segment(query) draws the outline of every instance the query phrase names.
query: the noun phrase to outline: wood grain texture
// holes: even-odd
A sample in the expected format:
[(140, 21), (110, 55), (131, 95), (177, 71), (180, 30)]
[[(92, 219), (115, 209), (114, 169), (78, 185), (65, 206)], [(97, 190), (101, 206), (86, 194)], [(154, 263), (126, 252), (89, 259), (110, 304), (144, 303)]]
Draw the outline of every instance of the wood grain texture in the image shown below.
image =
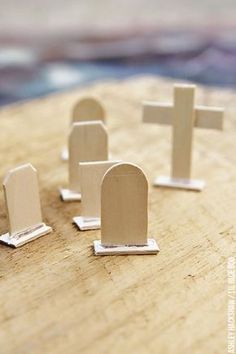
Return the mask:
[[(67, 185), (67, 164), (61, 162), (59, 154), (65, 138), (71, 113), (71, 108), (81, 95), (97, 94), (102, 100), (106, 109), (112, 157), (135, 163), (141, 166), (151, 181), (157, 175), (169, 173), (171, 127), (155, 126), (152, 130), (148, 124), (141, 124), (141, 101), (145, 99), (167, 101), (172, 97), (173, 82), (146, 77), (122, 82), (111, 82), (3, 109), (0, 114), (0, 148), (1, 154), (0, 175), (2, 179), (10, 168), (29, 161), (38, 169), (41, 201), (44, 221), (54, 228), (54, 232), (16, 250), (0, 245), (0, 334), (1, 352), (5, 354), (80, 353), (107, 353), (216, 354), (226, 353), (227, 337), (227, 281), (226, 277), (227, 257), (233, 255), (235, 240), (236, 169), (236, 92), (210, 89), (197, 89), (196, 104), (226, 107), (224, 132), (205, 130), (195, 130), (193, 178), (202, 177), (206, 179), (206, 189), (201, 193), (153, 188), (149, 189), (149, 236), (156, 239), (162, 250), (155, 256), (93, 257), (92, 241), (100, 238), (100, 231), (80, 232), (71, 223), (72, 217), (78, 214), (78, 203), (61, 203), (58, 193), (58, 187)], [(0, 233), (7, 231), (7, 224), (3, 193), (1, 193), (0, 206)]]

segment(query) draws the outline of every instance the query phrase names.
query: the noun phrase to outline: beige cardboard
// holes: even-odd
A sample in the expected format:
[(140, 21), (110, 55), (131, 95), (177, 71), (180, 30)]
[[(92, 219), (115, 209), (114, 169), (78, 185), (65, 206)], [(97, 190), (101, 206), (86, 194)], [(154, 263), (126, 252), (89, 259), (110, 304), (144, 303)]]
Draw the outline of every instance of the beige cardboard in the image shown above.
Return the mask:
[(81, 204), (81, 216), (86, 217), (100, 217), (101, 211), (101, 186), (103, 177), (108, 169), (114, 165), (118, 163), (118, 161), (101, 161), (97, 162), (85, 162), (79, 164), (79, 168), (81, 188), (81, 193), (82, 197)]
[(101, 239), (102, 245), (143, 245), (147, 244), (147, 218), (148, 184), (146, 176), (138, 166), (128, 163), (120, 163), (110, 168), (105, 175), (102, 182), (101, 199)]
[(42, 220), (41, 210), (37, 176), (37, 171), (31, 164), (27, 164), (13, 169), (7, 174), (3, 184), (8, 217), (9, 221), (10, 235), (18, 233), (24, 230), (26, 230), (41, 224)]
[(76, 191), (80, 192), (79, 162), (103, 161), (108, 160), (108, 136), (107, 131), (104, 125), (101, 121), (94, 121), (92, 122), (82, 122), (73, 124), (71, 130), (69, 137), (69, 186), (70, 190)]

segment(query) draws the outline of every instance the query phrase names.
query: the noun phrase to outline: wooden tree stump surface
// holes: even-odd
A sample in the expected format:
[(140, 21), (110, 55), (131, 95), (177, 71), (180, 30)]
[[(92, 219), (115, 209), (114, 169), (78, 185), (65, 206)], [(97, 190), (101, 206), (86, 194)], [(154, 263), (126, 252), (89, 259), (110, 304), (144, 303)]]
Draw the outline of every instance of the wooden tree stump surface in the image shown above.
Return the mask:
[[(227, 260), (233, 255), (235, 243), (236, 176), (236, 93), (228, 90), (197, 88), (197, 103), (201, 104), (226, 107), (224, 132), (194, 129), (194, 142), (193, 177), (206, 179), (207, 184), (202, 193), (187, 191), (153, 188), (151, 182), (157, 175), (170, 174), (171, 128), (141, 123), (141, 100), (146, 99), (173, 101), (173, 81), (145, 77), (119, 82), (108, 82), (77, 90), (3, 108), (0, 113), (0, 149), (1, 153), (0, 176), (2, 180), (9, 169), (23, 163), (30, 162), (38, 169), (40, 192), (44, 221), (53, 228), (54, 232), (18, 249), (12, 249), (0, 244), (0, 353), (29, 354), (111, 353), (210, 354), (227, 353)], [(103, 102), (107, 110), (107, 120), (112, 158), (135, 163), (143, 168), (150, 180), (149, 197), (149, 236), (157, 240), (162, 252), (155, 256), (122, 256), (94, 257), (92, 241), (100, 238), (100, 231), (79, 232), (72, 222), (72, 217), (80, 214), (80, 203), (63, 203), (59, 196), (59, 187), (68, 186), (67, 163), (60, 161), (60, 152), (66, 141), (72, 105), (81, 95), (95, 93)], [(0, 234), (8, 231), (7, 220), (2, 190), (0, 200)]]

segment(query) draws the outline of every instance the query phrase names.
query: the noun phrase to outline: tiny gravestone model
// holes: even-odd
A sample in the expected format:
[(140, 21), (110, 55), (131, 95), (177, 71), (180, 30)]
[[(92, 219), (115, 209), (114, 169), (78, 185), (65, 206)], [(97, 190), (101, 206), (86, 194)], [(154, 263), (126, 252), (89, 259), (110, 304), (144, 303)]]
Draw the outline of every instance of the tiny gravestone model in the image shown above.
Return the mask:
[(108, 169), (120, 161), (100, 161), (98, 162), (85, 162), (79, 164), (80, 183), (81, 189), (81, 216), (77, 216), (73, 218), (74, 223), (78, 226), (81, 231), (85, 230), (100, 229), (101, 225), (100, 217), (101, 211), (101, 185), (103, 177)]
[(196, 190), (202, 190), (205, 185), (205, 181), (191, 179), (192, 142), (193, 142), (193, 127), (222, 130), (223, 128), (223, 117), (224, 109), (213, 107), (195, 106), (194, 99), (196, 86), (192, 85), (174, 85), (174, 105), (164, 103), (144, 102), (143, 107), (143, 122), (148, 123), (157, 123), (167, 125), (173, 125), (172, 165), (172, 173), (171, 177), (166, 177), (162, 176), (156, 179), (153, 185), (168, 187)]
[(76, 201), (81, 200), (80, 180), (79, 175), (79, 162), (104, 161), (108, 160), (108, 136), (107, 131), (104, 125), (101, 121), (93, 121), (89, 122), (74, 123), (71, 128), (71, 131), (69, 135), (69, 189), (61, 189), (61, 196), (64, 201)]
[(94, 241), (94, 245), (95, 255), (114, 255), (137, 254), (155, 254), (160, 250), (155, 240), (147, 238), (148, 220), (148, 184), (146, 176), (138, 166), (128, 163), (119, 163), (110, 168), (106, 173), (103, 178), (101, 190), (101, 240)]
[(10, 246), (17, 247), (21, 246), (31, 241), (52, 231), (51, 227), (47, 226), (42, 221), (41, 209), (38, 186), (37, 171), (31, 164), (26, 164), (14, 169), (10, 170), (5, 179), (3, 185), (9, 225), (9, 233), (5, 234), (0, 237), (0, 241)]
[[(75, 104), (72, 114), (72, 119), (70, 123), (70, 125), (77, 122), (90, 121), (101, 121), (105, 124), (105, 117), (106, 115), (104, 107), (98, 99), (94, 97), (85, 97), (81, 99)], [(66, 161), (69, 159), (69, 155), (68, 148), (64, 148), (61, 155), (62, 159), (62, 160)]]

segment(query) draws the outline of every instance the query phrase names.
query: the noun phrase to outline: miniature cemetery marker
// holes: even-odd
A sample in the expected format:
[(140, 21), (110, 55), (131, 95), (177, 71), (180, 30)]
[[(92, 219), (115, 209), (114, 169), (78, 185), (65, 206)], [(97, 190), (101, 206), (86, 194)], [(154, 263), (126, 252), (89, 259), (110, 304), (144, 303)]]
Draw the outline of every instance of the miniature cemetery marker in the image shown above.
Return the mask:
[(81, 193), (82, 198), (81, 201), (81, 215), (73, 218), (74, 223), (78, 226), (80, 230), (100, 229), (101, 225), (100, 217), (101, 213), (101, 185), (103, 177), (108, 169), (120, 161), (100, 161), (98, 162), (88, 162), (80, 163), (79, 166)]
[(100, 120), (104, 122), (105, 124), (105, 110), (103, 106), (99, 100), (94, 97), (84, 97), (77, 102), (74, 107), (72, 115), (72, 124), (76, 122), (87, 121), (91, 121), (95, 120), (96, 121)]
[[(99, 100), (94, 97), (84, 97), (77, 102), (73, 108), (71, 124), (78, 122), (91, 121), (101, 121), (105, 123), (106, 114), (105, 110), (103, 106)], [(67, 161), (69, 157), (69, 153), (67, 148), (62, 149), (62, 160)]]
[(174, 85), (174, 105), (171, 104), (159, 103), (145, 101), (143, 105), (143, 122), (148, 123), (155, 123), (167, 125), (173, 125), (172, 167), (172, 172), (171, 177), (166, 177), (162, 176), (156, 179), (154, 183), (155, 185), (160, 186), (196, 190), (202, 190), (205, 184), (204, 181), (191, 179), (192, 146), (193, 138), (193, 127), (222, 130), (223, 128), (223, 117), (224, 109), (213, 107), (195, 106), (194, 102), (195, 90), (195, 85)]
[(101, 240), (94, 241), (95, 255), (113, 255), (136, 254), (155, 254), (160, 250), (155, 240), (147, 238), (148, 218), (147, 201), (148, 203), (148, 184), (146, 176), (138, 166), (128, 163), (119, 163), (110, 168), (103, 177), (101, 192)]
[(61, 189), (61, 196), (64, 201), (74, 201), (81, 200), (80, 180), (79, 173), (79, 162), (99, 161), (103, 161), (108, 160), (108, 135), (106, 129), (104, 125), (101, 121), (94, 121), (92, 122), (86, 122), (74, 123), (71, 129), (69, 136), (69, 189)]
[(9, 226), (9, 233), (5, 234), (0, 237), (0, 241), (10, 246), (17, 247), (21, 246), (31, 241), (52, 231), (51, 227), (47, 226), (42, 221), (41, 209), (38, 186), (37, 173), (36, 169), (30, 164), (26, 164), (11, 170), (7, 175), (3, 183), (4, 193), (7, 210)]

